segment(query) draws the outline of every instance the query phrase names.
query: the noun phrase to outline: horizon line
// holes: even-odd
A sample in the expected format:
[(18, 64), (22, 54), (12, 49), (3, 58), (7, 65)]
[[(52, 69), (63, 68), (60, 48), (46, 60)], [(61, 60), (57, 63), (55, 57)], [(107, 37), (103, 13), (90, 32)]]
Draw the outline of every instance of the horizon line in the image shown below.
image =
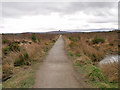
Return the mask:
[(66, 32), (71, 33), (84, 33), (97, 32), (107, 32), (114, 31), (118, 31), (120, 29), (107, 30), (99, 30), (95, 29), (97, 30), (87, 31), (92, 29), (88, 29), (85, 31), (69, 31), (65, 30), (65, 31), (60, 30), (59, 32), (59, 30), (53, 31), (40, 32), (20, 32), (16, 33), (12, 32), (8, 33), (0, 33), (1, 34), (18, 34), (31, 33), (52, 33), (57, 32), (55, 33), (60, 32), (62, 32), (60, 33), (64, 32), (68, 33)]

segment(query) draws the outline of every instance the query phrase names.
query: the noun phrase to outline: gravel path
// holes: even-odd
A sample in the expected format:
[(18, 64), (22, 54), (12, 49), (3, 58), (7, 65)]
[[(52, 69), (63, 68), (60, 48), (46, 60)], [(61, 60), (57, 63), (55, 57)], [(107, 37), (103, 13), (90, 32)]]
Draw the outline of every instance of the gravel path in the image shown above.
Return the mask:
[(40, 66), (40, 67), (36, 74), (36, 78), (34, 88), (81, 88), (85, 87), (84, 83), (83, 82), (81, 78), (81, 80), (77, 80), (77, 76), (76, 71), (75, 71), (71, 62), (65, 52), (64, 47), (64, 42), (61, 36), (60, 36), (56, 43), (55, 44), (51, 49), (43, 62)]

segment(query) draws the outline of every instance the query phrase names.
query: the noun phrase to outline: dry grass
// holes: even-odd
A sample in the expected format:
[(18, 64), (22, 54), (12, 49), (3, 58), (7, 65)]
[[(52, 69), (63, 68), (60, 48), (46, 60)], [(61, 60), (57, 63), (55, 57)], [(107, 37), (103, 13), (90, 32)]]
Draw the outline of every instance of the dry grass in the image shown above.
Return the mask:
[[(118, 36), (117, 32), (104, 32), (100, 33), (76, 33), (66, 34), (65, 33), (64, 38), (66, 42), (67, 49), (69, 49), (73, 51), (75, 55), (77, 53), (88, 56), (90, 58), (91, 58), (92, 61), (100, 61), (104, 56), (105, 55), (110, 54), (114, 55), (112, 54), (118, 54)], [(99, 40), (99, 37), (101, 40), (101, 38), (105, 40), (105, 42), (101, 43), (102, 42), (95, 44), (93, 44), (92, 41), (96, 36)]]
[[(52, 34), (35, 34), (36, 41), (34, 43), (32, 40), (32, 34), (30, 33), (31, 34), (24, 33), (24, 34), (8, 35), (2, 35), (2, 41), (5, 43), (2, 43), (2, 48), (4, 52), (1, 53), (3, 53), (2, 55), (3, 75), (3, 81), (7, 80), (8, 79), (13, 75), (15, 74), (14, 72), (16, 68), (16, 66), (20, 66), (20, 67), (24, 65), (31, 65), (32, 62), (40, 60), (41, 57), (45, 55), (45, 54), (55, 42), (58, 37), (58, 35)], [(48, 48), (47, 49), (47, 50), (44, 49)]]
[[(97, 77), (99, 78), (99, 73), (102, 77), (103, 75), (106, 79), (105, 80), (109, 83), (104, 86), (108, 85), (109, 87), (113, 87), (116, 85), (110, 86), (110, 84), (111, 82), (118, 83), (118, 65), (116, 63), (105, 65), (101, 68), (95, 66), (106, 56), (104, 55), (114, 55), (118, 54), (118, 34), (115, 30), (114, 32), (107, 32), (91, 33), (78, 33), (64, 34), (63, 37), (64, 38), (66, 47), (68, 51), (72, 52), (72, 55), (71, 54), (69, 55), (73, 56), (75, 60), (74, 63), (78, 63), (83, 69), (83, 66), (85, 71), (86, 69), (87, 75), (90, 79), (91, 77), (89, 76), (89, 70), (93, 72), (90, 73), (92, 76), (92, 78), (96, 78), (96, 75), (98, 75)], [(104, 82), (99, 81), (102, 83)]]
[(103, 64), (101, 67), (101, 69), (105, 76), (109, 82), (118, 82), (119, 78), (117, 77), (119, 77), (118, 73), (119, 69), (118, 67), (118, 63), (114, 63), (116, 62), (108, 64)]

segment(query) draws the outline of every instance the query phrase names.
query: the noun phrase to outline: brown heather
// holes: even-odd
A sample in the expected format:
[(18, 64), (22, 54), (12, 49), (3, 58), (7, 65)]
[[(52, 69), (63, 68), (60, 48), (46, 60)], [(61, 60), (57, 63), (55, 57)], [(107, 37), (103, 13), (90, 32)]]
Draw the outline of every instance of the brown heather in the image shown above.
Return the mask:
[[(43, 57), (44, 56), (46, 52), (45, 49), (50, 49), (54, 43), (53, 41), (55, 41), (58, 37), (58, 35), (52, 34), (35, 34), (36, 40), (36, 42), (33, 42), (31, 38), (32, 36), (32, 34), (23, 33), (25, 34), (8, 35), (6, 34), (2, 35), (2, 39), (4, 43), (2, 45), (2, 49), (4, 50), (2, 58), (3, 62), (2, 60), (3, 76), (3, 81), (4, 81), (12, 77), (15, 73), (15, 69), (19, 67), (21, 67), (21, 68), (26, 65), (29, 66), (33, 63), (32, 62), (36, 61), (40, 61), (41, 57)], [(18, 50), (12, 51), (10, 47), (10, 45), (14, 45), (13, 48), (14, 49), (18, 48)], [(47, 45), (45, 44), (46, 42), (47, 44)], [(16, 46), (17, 45), (19, 46)]]
[[(97, 32), (85, 33), (76, 33), (64, 34), (63, 37), (65, 41), (65, 43), (67, 50), (72, 52), (74, 57), (75, 57), (75, 61), (73, 62), (77, 63), (76, 62), (81, 64), (83, 66), (87, 65), (92, 64), (91, 66), (93, 65), (97, 66), (97, 65), (99, 62), (100, 61), (106, 56), (104, 55), (114, 55), (118, 54), (118, 33), (115, 31), (111, 32), (101, 32), (95, 33)], [(105, 77), (106, 77), (108, 82), (118, 82), (118, 67), (117, 63), (113, 63), (111, 64), (103, 65), (103, 67), (102, 68), (98, 67), (102, 72)], [(101, 39), (105, 41), (103, 43), (99, 42), (95, 44), (94, 44), (92, 40), (95, 39), (95, 38), (99, 40)]]

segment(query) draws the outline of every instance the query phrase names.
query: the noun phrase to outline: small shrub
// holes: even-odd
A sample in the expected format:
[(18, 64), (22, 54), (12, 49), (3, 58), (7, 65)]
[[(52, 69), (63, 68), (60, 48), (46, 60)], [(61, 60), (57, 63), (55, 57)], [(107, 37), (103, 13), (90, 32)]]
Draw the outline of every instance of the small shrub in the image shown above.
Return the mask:
[(57, 42), (55, 41), (57, 40), (52, 40), (53, 43)]
[(80, 57), (80, 54), (78, 53), (75, 55), (78, 57)]
[(19, 44), (22, 42), (18, 41), (13, 42)]
[(3, 48), (3, 50), (2, 50), (5, 55), (8, 54), (9, 51), (20, 51), (20, 48), (18, 44), (16, 43), (12, 44), (11, 45), (6, 47), (7, 48)]
[(10, 52), (10, 47), (8, 45), (5, 49), (4, 47), (3, 50), (2, 50), (5, 55), (8, 54), (9, 50)]
[(76, 43), (72, 41), (69, 45), (70, 48), (75, 47), (78, 45)]
[(46, 52), (50, 49), (47, 47), (45, 47), (44, 50)]
[(23, 40), (22, 43), (27, 43), (27, 41)]
[(69, 37), (69, 40), (72, 40), (72, 37)]
[(72, 37), (69, 37), (69, 40), (74, 41), (74, 42), (78, 40), (77, 39)]
[(102, 43), (106, 42), (105, 41), (104, 39), (100, 38), (94, 38), (92, 41), (93, 44), (97, 44), (101, 42)]
[(93, 53), (91, 57), (91, 58), (93, 62), (97, 62), (103, 59), (104, 55), (102, 52), (95, 52), (97, 53)]
[(15, 66), (19, 66), (24, 65), (24, 57), (21, 53), (18, 58), (15, 60), (14, 65)]
[(118, 55), (120, 55), (120, 51), (118, 51)]
[(81, 39), (79, 35), (78, 38), (79, 41)]
[(29, 58), (28, 53), (25, 53), (24, 55), (24, 59), (27, 60)]
[(115, 44), (111, 43), (108, 45), (112, 46)]
[(32, 41), (35, 42), (36, 42), (36, 38), (35, 34), (32, 34)]
[(11, 42), (9, 40), (5, 38), (5, 39), (2, 40), (2, 43), (5, 44), (9, 44)]
[(70, 51), (69, 54), (70, 56), (74, 56), (72, 51)]
[(38, 41), (40, 44), (40, 38), (38, 36)]
[(30, 64), (29, 60), (29, 56), (28, 53), (23, 53), (25, 54), (20, 54), (18, 58), (14, 61), (14, 66), (29, 65)]
[(28, 65), (30, 64), (29, 57), (28, 53), (27, 52), (25, 53), (24, 54), (25, 63), (23, 64)]
[(10, 45), (10, 50), (13, 51), (20, 51), (20, 48), (18, 44), (16, 43)]

